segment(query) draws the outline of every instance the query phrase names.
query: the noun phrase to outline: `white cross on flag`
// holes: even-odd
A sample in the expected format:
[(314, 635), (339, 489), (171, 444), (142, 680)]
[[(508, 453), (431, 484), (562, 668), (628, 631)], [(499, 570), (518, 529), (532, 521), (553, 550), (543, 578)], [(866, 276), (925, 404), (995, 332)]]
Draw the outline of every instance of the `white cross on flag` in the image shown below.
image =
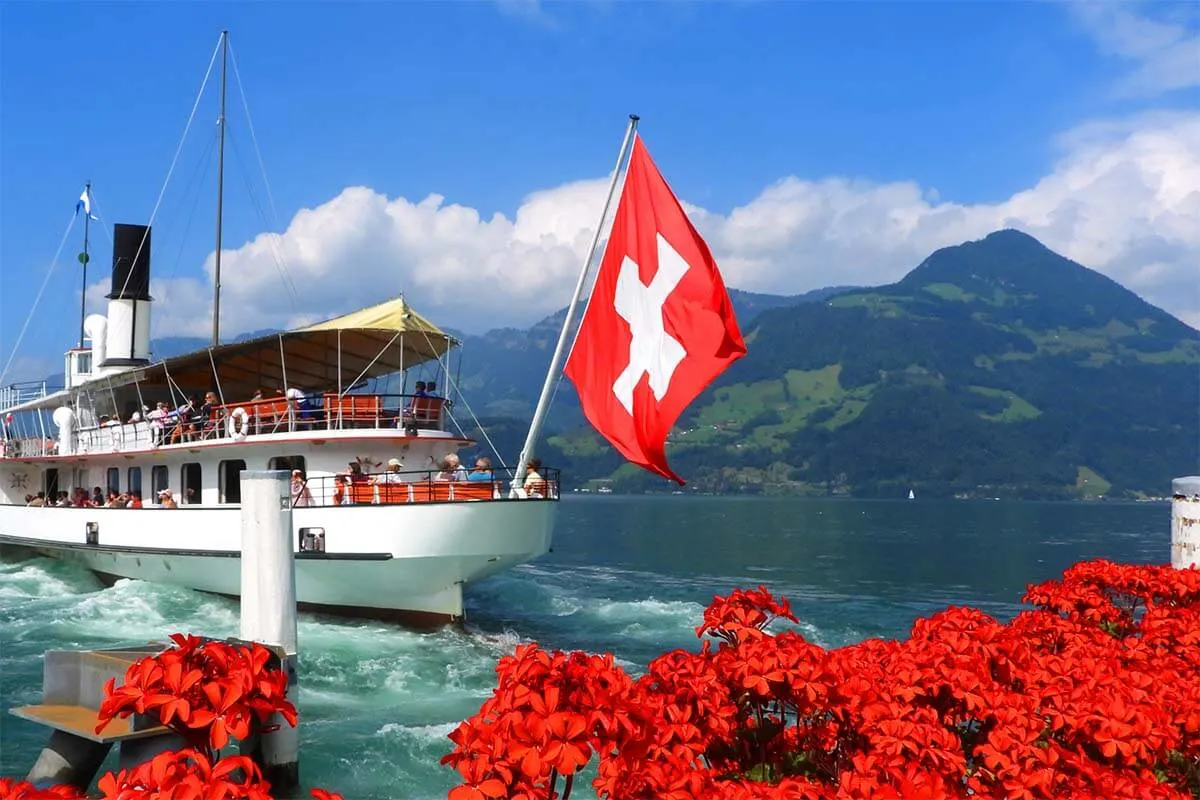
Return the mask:
[(666, 436), (683, 411), (707, 385), (746, 351), (727, 292), (712, 255), (652, 161), (639, 136), (635, 138), (622, 193), (595, 285), (565, 371), (578, 391), (584, 413), (593, 426), (630, 461), (683, 485), (684, 481), (669, 468), (665, 455)]

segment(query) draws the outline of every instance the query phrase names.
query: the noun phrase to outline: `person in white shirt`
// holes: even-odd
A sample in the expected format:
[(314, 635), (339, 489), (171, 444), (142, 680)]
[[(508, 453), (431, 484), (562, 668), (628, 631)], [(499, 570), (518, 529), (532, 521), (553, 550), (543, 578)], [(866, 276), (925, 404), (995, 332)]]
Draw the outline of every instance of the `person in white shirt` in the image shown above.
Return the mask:
[(544, 496), (546, 489), (546, 482), (538, 470), (540, 469), (541, 463), (539, 459), (535, 458), (527, 461), (527, 471), (523, 487), (528, 494), (532, 496)]
[(373, 477), (371, 482), (380, 483), (401, 483), (405, 481), (400, 471), (403, 465), (399, 459), (395, 458), (390, 458), (387, 463), (388, 468), (385, 473)]
[(445, 462), (449, 480), (458, 481), (464, 481), (468, 479), (468, 472), (461, 464), (459, 456), (452, 453), (446, 456)]
[(307, 397), (303, 391), (295, 387), (288, 387), (285, 393), (285, 396), (294, 411), (295, 418), (298, 422), (303, 421), (306, 425), (312, 416), (312, 411), (309, 406)]
[(146, 418), (149, 422), (154, 443), (159, 445), (163, 437), (164, 424), (168, 413), (165, 402), (159, 401), (155, 408), (146, 414)]

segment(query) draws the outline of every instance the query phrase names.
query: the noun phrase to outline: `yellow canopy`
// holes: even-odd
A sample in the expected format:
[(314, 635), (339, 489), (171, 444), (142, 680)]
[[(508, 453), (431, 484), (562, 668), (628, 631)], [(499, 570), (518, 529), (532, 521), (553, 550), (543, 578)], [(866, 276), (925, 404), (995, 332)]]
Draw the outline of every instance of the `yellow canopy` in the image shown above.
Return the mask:
[(157, 387), (167, 390), (170, 383), (187, 392), (201, 393), (218, 387), (228, 403), (251, 396), (259, 388), (270, 394), (286, 385), (314, 392), (345, 390), (358, 381), (400, 371), (439, 357), (458, 342), (409, 307), (402, 296), (310, 326), (198, 351), (160, 361), (107, 379), (111, 386), (139, 381), (143, 391)]
[(356, 311), (301, 329), (300, 332), (358, 329), (410, 333), (426, 333), (431, 338), (442, 338), (446, 336), (441, 330), (409, 307), (401, 296), (367, 308)]

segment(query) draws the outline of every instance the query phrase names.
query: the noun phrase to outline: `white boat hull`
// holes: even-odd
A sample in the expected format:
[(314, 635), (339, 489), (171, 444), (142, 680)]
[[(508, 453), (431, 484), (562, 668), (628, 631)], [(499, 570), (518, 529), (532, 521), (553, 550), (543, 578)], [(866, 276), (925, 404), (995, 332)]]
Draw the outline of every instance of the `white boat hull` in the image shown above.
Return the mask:
[[(464, 619), (463, 586), (548, 552), (557, 501), (516, 499), (470, 502), (294, 508), (297, 598), (302, 609), (420, 624), (437, 624)], [(23, 550), (77, 562), (104, 577), (137, 579), (236, 597), (240, 595), (240, 507), (234, 506), (157, 509), (59, 508), (0, 506), (0, 551)], [(326, 552), (298, 552), (301, 528), (324, 528)], [(96, 524), (94, 543), (88, 544), (88, 523)]]

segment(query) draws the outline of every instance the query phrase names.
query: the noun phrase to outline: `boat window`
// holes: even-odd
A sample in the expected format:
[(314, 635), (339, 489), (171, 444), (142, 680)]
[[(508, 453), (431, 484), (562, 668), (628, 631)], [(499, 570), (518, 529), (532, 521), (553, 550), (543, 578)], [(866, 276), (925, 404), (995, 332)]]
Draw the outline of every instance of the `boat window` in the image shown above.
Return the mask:
[(119, 468), (113, 467), (107, 469), (106, 480), (106, 487), (108, 492), (120, 493), (120, 472)]
[(89, 352), (77, 354), (77, 372), (82, 375), (82, 374), (91, 374), (92, 358), (92, 353)]
[(157, 502), (158, 494), (169, 486), (168, 473), (168, 468), (164, 465), (157, 465), (152, 467), (151, 480), (151, 495), (155, 502)]
[(246, 464), (244, 460), (236, 459), (221, 461), (219, 465), (219, 492), (222, 503), (240, 503), (240, 473), (246, 469)]
[(283, 470), (288, 472), (298, 469), (307, 476), (305, 460), (304, 456), (297, 455), (291, 456), (278, 456), (271, 458), (268, 462), (268, 470)]
[(127, 491), (131, 493), (136, 493), (140, 495), (142, 491), (142, 471), (141, 467), (129, 467), (127, 474)]
[(178, 502), (182, 504), (196, 504), (202, 502), (202, 468), (198, 462), (190, 462), (182, 465), (181, 472), (181, 492)]
[(59, 492), (59, 473), (57, 469), (52, 468), (46, 470), (44, 474), (44, 484), (43, 488), (46, 498), (57, 497)]

